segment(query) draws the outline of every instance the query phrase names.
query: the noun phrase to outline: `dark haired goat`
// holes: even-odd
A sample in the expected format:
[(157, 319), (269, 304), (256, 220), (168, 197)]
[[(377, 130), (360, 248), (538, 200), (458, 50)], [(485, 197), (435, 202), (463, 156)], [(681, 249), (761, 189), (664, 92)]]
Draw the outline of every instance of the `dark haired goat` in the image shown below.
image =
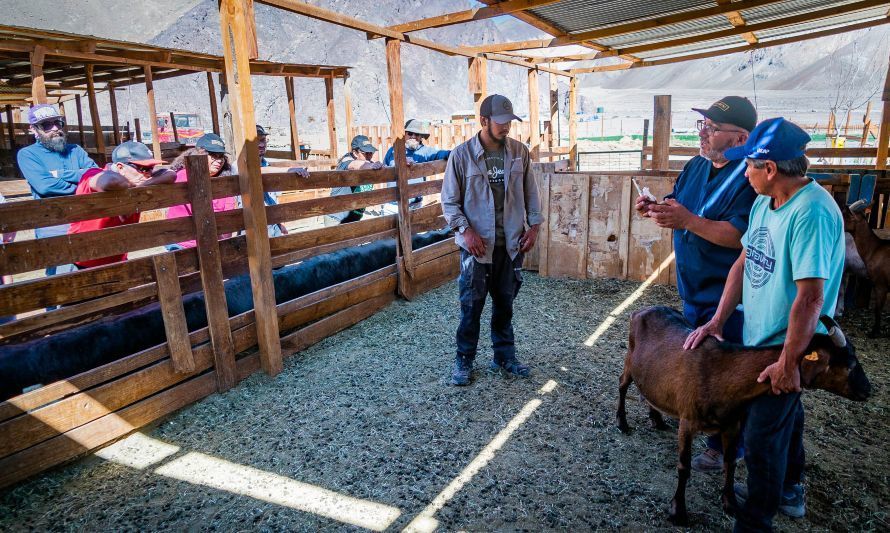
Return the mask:
[[(724, 510), (731, 514), (736, 505), (733, 487), (737, 442), (747, 402), (770, 391), (769, 383), (758, 383), (757, 379), (762, 370), (779, 359), (782, 346), (748, 347), (718, 341), (710, 336), (695, 350), (684, 350), (683, 345), (692, 328), (679, 311), (665, 307), (652, 307), (634, 313), (631, 318), (628, 352), (620, 380), (617, 419), (619, 429), (626, 434), (631, 430), (626, 421), (625, 398), (630, 383), (635, 383), (650, 407), (649, 416), (657, 429), (667, 429), (661, 413), (679, 419), (679, 445), (678, 484), (671, 506), (669, 518), (675, 524), (682, 525), (688, 522), (685, 499), (685, 489), (690, 473), (692, 439), (697, 432), (721, 433), (724, 450), (724, 482), (722, 500)], [(800, 368), (802, 386), (811, 389), (823, 389), (856, 401), (865, 401), (870, 394), (871, 386), (855, 355), (854, 349), (832, 319), (823, 316), (822, 321), (830, 330), (830, 335), (814, 335)]]
[(844, 221), (844, 229), (852, 234), (858, 253), (864, 262), (869, 278), (874, 284), (874, 295), (875, 299), (874, 320), (872, 329), (868, 336), (873, 338), (880, 336), (881, 328), (881, 317), (890, 284), (890, 244), (881, 240), (872, 230), (863, 212), (869, 206), (864, 200), (860, 200), (842, 209)]

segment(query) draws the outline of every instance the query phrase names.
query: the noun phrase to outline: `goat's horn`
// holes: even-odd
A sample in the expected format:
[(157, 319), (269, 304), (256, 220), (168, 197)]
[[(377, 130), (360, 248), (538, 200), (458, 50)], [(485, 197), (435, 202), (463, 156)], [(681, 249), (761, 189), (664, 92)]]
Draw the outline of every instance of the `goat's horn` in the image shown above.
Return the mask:
[(863, 210), (870, 204), (864, 199), (859, 199), (854, 202), (847, 207), (852, 212), (858, 212)]
[(835, 320), (823, 314), (819, 319), (828, 330), (828, 336), (836, 346), (842, 348), (847, 345), (847, 341), (843, 332)]

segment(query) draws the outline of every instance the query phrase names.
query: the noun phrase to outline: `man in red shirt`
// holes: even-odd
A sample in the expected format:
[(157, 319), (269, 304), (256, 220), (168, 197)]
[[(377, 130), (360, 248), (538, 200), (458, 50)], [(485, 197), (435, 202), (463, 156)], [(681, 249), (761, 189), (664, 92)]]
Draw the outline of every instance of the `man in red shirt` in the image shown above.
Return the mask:
[[(177, 175), (170, 169), (153, 169), (157, 165), (165, 162), (154, 158), (148, 146), (134, 141), (128, 141), (118, 146), (112, 153), (112, 162), (103, 169), (99, 168), (87, 169), (81, 178), (76, 189), (75, 195), (85, 195), (93, 193), (129, 189), (127, 188), (173, 183)], [(106, 217), (72, 223), (68, 231), (68, 235), (104, 229), (139, 222), (140, 212), (132, 214)], [(126, 260), (127, 254), (123, 254), (75, 262), (76, 266), (81, 269), (104, 265)]]

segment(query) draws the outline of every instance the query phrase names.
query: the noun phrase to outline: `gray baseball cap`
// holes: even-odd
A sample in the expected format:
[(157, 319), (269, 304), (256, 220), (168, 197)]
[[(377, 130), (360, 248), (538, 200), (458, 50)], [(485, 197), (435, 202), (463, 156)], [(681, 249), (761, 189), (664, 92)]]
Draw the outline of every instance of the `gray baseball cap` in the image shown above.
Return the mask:
[(131, 163), (148, 167), (166, 163), (163, 160), (155, 159), (152, 152), (145, 144), (134, 141), (127, 141), (116, 147), (112, 153), (112, 163)]
[(430, 123), (416, 119), (411, 119), (406, 122), (405, 127), (405, 132), (411, 132), (416, 134), (425, 135), (430, 135)]
[(513, 106), (510, 100), (503, 95), (493, 94), (486, 97), (482, 102), (480, 106), (480, 116), (488, 118), (499, 124), (505, 124), (513, 120), (523, 121), (513, 112)]
[(366, 136), (362, 135), (356, 135), (352, 140), (350, 144), (352, 149), (358, 149), (363, 152), (368, 153), (372, 153), (377, 151), (377, 148), (370, 143), (370, 139)]

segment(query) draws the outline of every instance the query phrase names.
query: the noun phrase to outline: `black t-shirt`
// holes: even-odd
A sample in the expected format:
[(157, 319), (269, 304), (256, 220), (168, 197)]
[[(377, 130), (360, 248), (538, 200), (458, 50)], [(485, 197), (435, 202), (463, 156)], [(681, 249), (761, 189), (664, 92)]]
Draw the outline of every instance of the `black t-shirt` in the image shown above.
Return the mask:
[(487, 171), (487, 176), (494, 198), (496, 236), (495, 243), (496, 246), (504, 246), (506, 243), (503, 220), (505, 197), (504, 161), (505, 157), (505, 151), (502, 147), (500, 150), (492, 151), (485, 151), (484, 155)]

